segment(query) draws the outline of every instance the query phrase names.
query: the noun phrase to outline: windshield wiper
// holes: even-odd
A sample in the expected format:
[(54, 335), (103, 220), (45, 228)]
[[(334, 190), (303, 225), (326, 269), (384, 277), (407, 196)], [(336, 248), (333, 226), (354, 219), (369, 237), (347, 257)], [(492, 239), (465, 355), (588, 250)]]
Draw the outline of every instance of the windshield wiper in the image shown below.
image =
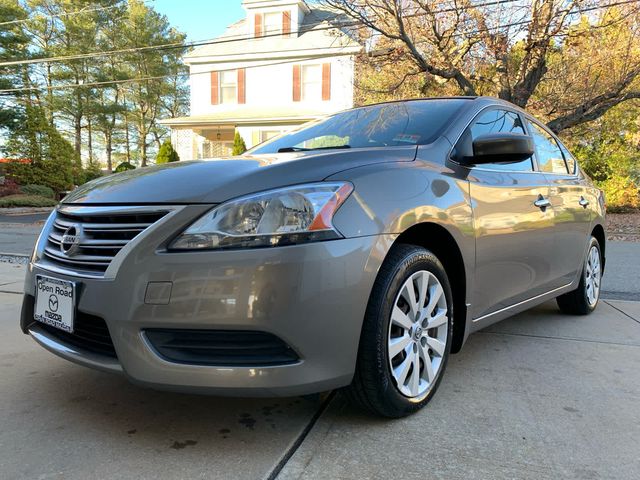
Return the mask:
[(294, 152), (303, 151), (319, 150), (338, 149), (347, 149), (352, 147), (349, 145), (338, 145), (334, 146), (329, 146), (312, 148), (296, 147), (295, 146), (289, 147), (283, 147), (278, 149), (278, 153)]

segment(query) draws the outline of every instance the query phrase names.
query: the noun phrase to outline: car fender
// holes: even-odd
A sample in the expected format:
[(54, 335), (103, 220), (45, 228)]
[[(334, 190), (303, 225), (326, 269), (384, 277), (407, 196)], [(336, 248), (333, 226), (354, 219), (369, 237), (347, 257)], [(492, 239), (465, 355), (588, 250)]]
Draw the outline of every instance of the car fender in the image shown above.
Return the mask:
[[(334, 227), (347, 238), (377, 235), (380, 239), (371, 253), (371, 265), (379, 267), (393, 245), (402, 234), (421, 224), (435, 224), (445, 229), (453, 239), (461, 253), (465, 271), (466, 298), (464, 303), (469, 307), (469, 292), (473, 292), (473, 274), (475, 263), (475, 240), (472, 209), (467, 179), (442, 164), (418, 159), (412, 162), (387, 163), (350, 169), (327, 178), (332, 181), (340, 180), (351, 182), (355, 187), (353, 192), (336, 213), (333, 219)], [(429, 158), (422, 154), (419, 158)], [(470, 319), (465, 318), (466, 325)]]

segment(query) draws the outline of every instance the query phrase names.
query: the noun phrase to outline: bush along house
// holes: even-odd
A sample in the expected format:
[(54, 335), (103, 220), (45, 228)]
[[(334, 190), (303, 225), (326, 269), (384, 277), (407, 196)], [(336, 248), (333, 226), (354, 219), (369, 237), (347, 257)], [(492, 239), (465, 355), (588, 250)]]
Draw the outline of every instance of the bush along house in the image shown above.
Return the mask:
[(231, 155), (236, 130), (249, 148), (306, 122), (353, 106), (353, 88), (355, 55), (363, 48), (349, 32), (347, 18), (329, 10), (308, 5), (304, 1), (288, 0), (244, 0), (242, 4), (247, 13), (246, 18), (228, 27), (224, 34), (208, 44), (196, 48), (183, 58), (190, 69), (190, 116), (167, 119), (161, 122), (172, 129), (171, 140), (181, 159), (207, 158)]

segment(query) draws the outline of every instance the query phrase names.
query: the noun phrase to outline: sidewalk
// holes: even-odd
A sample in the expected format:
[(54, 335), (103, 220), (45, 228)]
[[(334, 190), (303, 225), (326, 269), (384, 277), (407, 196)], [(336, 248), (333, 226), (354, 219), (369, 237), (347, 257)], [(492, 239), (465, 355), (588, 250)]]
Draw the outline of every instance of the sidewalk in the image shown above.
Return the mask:
[(640, 478), (640, 460), (637, 441), (640, 436), (640, 368), (640, 302), (604, 301), (591, 316), (560, 316), (553, 301), (506, 320), (471, 336), (460, 354), (452, 356), (438, 393), (427, 407), (413, 416), (394, 421), (371, 418), (342, 401), (335, 401), (281, 472), (278, 480), (364, 479), (393, 478), (399, 475), (406, 479), (533, 479)]
[(11, 263), (0, 261), (0, 293), (15, 293), (19, 294), (23, 292), (23, 287), (26, 268), (26, 264), (15, 263)]
[(564, 316), (552, 301), (472, 335), (461, 353), (452, 356), (439, 391), (427, 408), (410, 417), (398, 420), (376, 419), (350, 406), (337, 394), (316, 423), (321, 404), (311, 399), (239, 399), (175, 394), (139, 388), (120, 377), (83, 368), (55, 357), (18, 331), (24, 265), (0, 262), (0, 422), (1, 468), (6, 478), (46, 478), (95, 479), (159, 478), (270, 479), (281, 461), (286, 461), (278, 479), (383, 479), (402, 475), (406, 480), (464, 478), (475, 479), (640, 478), (640, 459), (637, 454), (637, 440), (640, 436), (640, 368), (640, 302), (605, 300), (591, 316)]

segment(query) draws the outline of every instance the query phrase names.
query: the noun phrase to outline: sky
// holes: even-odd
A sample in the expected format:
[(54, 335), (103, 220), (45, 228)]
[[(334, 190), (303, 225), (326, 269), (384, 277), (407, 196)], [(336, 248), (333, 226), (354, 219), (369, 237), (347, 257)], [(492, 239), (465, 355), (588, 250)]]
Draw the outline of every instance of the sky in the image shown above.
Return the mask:
[(188, 40), (193, 41), (213, 38), (223, 33), (227, 26), (245, 17), (245, 12), (241, 5), (241, 0), (155, 0), (149, 3), (155, 10), (167, 16), (170, 24), (179, 30), (187, 34)]

